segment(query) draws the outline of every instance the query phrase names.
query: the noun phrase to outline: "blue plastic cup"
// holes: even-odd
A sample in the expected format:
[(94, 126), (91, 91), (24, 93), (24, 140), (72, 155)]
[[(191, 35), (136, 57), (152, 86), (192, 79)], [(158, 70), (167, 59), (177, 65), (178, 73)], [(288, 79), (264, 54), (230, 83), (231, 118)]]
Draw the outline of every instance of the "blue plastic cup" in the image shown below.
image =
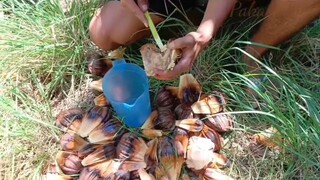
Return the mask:
[(151, 113), (151, 107), (149, 93), (149, 84), (147, 76), (144, 70), (137, 65), (128, 63), (123, 59), (119, 60), (113, 61), (113, 66), (104, 76), (102, 85), (103, 89), (103, 93), (110, 102), (113, 107), (119, 118), (121, 118), (128, 127), (134, 128), (141, 127), (150, 115)]

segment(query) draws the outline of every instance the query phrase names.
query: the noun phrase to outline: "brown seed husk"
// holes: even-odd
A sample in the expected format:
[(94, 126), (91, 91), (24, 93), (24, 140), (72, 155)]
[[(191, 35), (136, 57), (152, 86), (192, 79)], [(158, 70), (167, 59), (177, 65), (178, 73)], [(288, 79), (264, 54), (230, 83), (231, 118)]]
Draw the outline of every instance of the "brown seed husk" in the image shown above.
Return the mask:
[[(181, 76), (180, 77), (179, 88), (178, 95), (179, 100), (184, 98), (185, 91), (186, 90), (190, 91), (190, 89), (193, 93), (188, 93), (185, 96), (189, 95), (192, 96), (194, 95), (194, 93), (198, 94), (198, 95), (201, 94), (201, 89), (202, 89), (200, 85), (197, 80), (196, 80), (192, 74), (185, 74)], [(185, 97), (185, 99), (188, 103), (189, 102), (188, 98), (190, 97)]]
[(68, 132), (61, 137), (60, 142), (63, 150), (73, 151), (77, 151), (81, 149), (87, 145), (89, 143), (77, 134), (72, 132)]
[(124, 171), (129, 172), (137, 170), (146, 168), (147, 166), (145, 162), (143, 161), (126, 161), (128, 160), (124, 161), (121, 165), (119, 169)]
[(175, 141), (179, 141), (181, 144), (183, 148), (183, 152), (184, 156), (182, 157), (186, 158), (187, 154), (187, 148), (189, 140), (189, 136), (187, 131), (183, 129), (176, 127), (174, 131), (174, 132), (173, 136)]
[(94, 75), (102, 77), (105, 75), (108, 70), (112, 68), (112, 61), (107, 59), (101, 55), (97, 54), (95, 55), (94, 55), (90, 58), (88, 66), (89, 72)]
[(160, 163), (165, 169), (167, 175), (169, 179), (177, 179), (180, 175), (181, 169), (184, 162), (183, 153), (183, 148), (180, 142), (178, 141), (174, 141), (168, 137), (164, 137), (160, 139), (158, 149), (158, 155)]
[(158, 93), (156, 100), (157, 104), (158, 107), (162, 107), (170, 109), (173, 109), (174, 104), (175, 100), (175, 97), (171, 94), (172, 93), (164, 88), (162, 88)]
[(79, 178), (79, 180), (99, 180), (100, 178), (100, 174), (98, 170), (93, 169), (89, 169), (89, 167), (85, 167), (81, 172)]
[(175, 119), (179, 120), (188, 119), (194, 118), (194, 117), (191, 107), (184, 104), (179, 104), (175, 109), (174, 111), (177, 118)]
[(121, 130), (122, 127), (121, 122), (115, 119), (109, 119), (91, 132), (88, 137), (88, 139), (90, 143), (103, 144), (109, 141), (111, 141), (115, 139), (115, 138), (119, 136), (123, 133)]
[(56, 156), (56, 159), (58, 164), (60, 168), (64, 174), (69, 175), (78, 174), (83, 168), (83, 166), (81, 164), (81, 159), (76, 155), (78, 154), (70, 152), (64, 151), (59, 151)]
[(177, 120), (175, 123), (176, 126), (186, 130), (190, 132), (199, 132), (203, 129), (203, 125), (204, 125), (201, 120), (197, 119), (185, 119), (181, 120)]
[(144, 136), (149, 139), (153, 139), (159, 137), (161, 137), (163, 135), (162, 130), (148, 129), (142, 129), (141, 131)]
[(102, 107), (110, 105), (109, 101), (107, 99), (104, 95), (105, 94), (100, 94), (100, 95), (94, 98), (94, 104), (97, 106), (102, 106)]
[(103, 179), (103, 178), (107, 179), (109, 178), (113, 179), (115, 175), (116, 172), (118, 171), (121, 164), (121, 162), (117, 160), (113, 159), (111, 160), (105, 161), (101, 163), (96, 164), (90, 167), (90, 168), (95, 170), (95, 171), (99, 172), (99, 176)]
[(82, 160), (81, 162), (83, 166), (87, 166), (101, 162), (109, 160), (115, 158), (115, 153), (116, 155), (115, 149), (115, 145), (112, 141), (107, 144), (105, 144), (102, 146), (101, 146), (95, 150)]
[(203, 121), (205, 125), (206, 125), (212, 129), (220, 133), (226, 133), (231, 131), (233, 127), (233, 121), (230, 115), (226, 114), (218, 114), (214, 115), (207, 115), (205, 120)]
[(173, 130), (175, 126), (175, 122), (176, 118), (173, 111), (169, 109), (165, 108), (158, 108), (158, 118), (156, 119), (154, 128), (160, 130), (169, 132)]
[(226, 103), (222, 94), (220, 93), (214, 93), (216, 94), (212, 94), (196, 102), (191, 106), (193, 113), (198, 114), (203, 114), (210, 115), (218, 113), (223, 111)]
[(57, 115), (56, 120), (56, 125), (60, 128), (65, 132), (69, 130), (76, 132), (77, 132), (80, 127), (82, 121), (83, 115), (83, 111), (79, 108), (73, 108), (63, 111), (62, 111)]
[(142, 126), (141, 129), (154, 129), (155, 123), (156, 119), (157, 121), (158, 116), (158, 112), (156, 109), (154, 112), (153, 110), (149, 117)]
[(148, 172), (144, 169), (139, 169), (138, 171), (140, 179), (143, 180), (155, 180), (155, 177), (153, 175), (146, 173)]
[(121, 138), (116, 149), (116, 154), (119, 159), (124, 160), (129, 160), (137, 162), (144, 161), (144, 158), (148, 148), (147, 144), (145, 143), (143, 139), (132, 133), (125, 133)]
[(156, 138), (152, 140), (147, 143), (148, 148), (146, 152), (146, 154), (147, 158), (156, 163), (157, 165), (158, 161), (158, 157), (157, 153), (158, 145), (159, 141), (158, 138)]
[(102, 123), (105, 121), (107, 121), (111, 116), (111, 109), (108, 107), (102, 107), (96, 106), (92, 108), (85, 114), (85, 115), (82, 120), (81, 126), (80, 127), (78, 133), (81, 137), (87, 137), (91, 132), (92, 131)]
[(223, 143), (223, 139), (219, 133), (217, 133), (217, 132), (206, 125), (204, 124), (203, 130), (199, 133), (199, 136), (202, 137), (210, 139), (215, 145), (214, 151), (217, 152), (215, 151), (220, 151), (221, 147), (222, 149)]

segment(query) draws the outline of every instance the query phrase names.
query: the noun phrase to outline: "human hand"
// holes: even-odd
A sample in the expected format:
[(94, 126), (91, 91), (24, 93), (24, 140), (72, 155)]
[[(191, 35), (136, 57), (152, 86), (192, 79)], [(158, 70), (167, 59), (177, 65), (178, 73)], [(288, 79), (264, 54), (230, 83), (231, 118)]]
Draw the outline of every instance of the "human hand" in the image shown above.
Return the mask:
[(211, 37), (205, 37), (201, 34), (197, 32), (192, 32), (190, 33), (189, 33), (185, 36), (177, 39), (169, 43), (168, 48), (173, 49), (181, 49), (182, 51), (182, 55), (180, 60), (179, 61), (172, 70), (168, 70), (154, 69), (155, 74), (155, 78), (161, 80), (172, 80), (176, 78), (182, 74), (183, 73), (188, 71), (192, 66), (200, 52), (205, 48), (211, 39)]
[(148, 9), (148, 0), (137, 0), (136, 2), (133, 0), (121, 0), (121, 5), (126, 8), (130, 10), (147, 28), (148, 26), (148, 25), (146, 17), (144, 15), (144, 11), (145, 13)]

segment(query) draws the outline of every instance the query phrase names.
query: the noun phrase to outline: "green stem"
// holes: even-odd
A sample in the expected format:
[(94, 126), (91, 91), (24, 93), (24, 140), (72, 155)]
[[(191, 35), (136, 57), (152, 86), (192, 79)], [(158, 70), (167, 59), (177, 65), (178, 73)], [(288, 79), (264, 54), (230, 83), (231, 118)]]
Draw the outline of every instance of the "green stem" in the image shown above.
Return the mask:
[(146, 11), (145, 14), (145, 16), (148, 22), (148, 25), (150, 29), (154, 39), (158, 47), (160, 48), (161, 52), (163, 52), (166, 48), (163, 44), (161, 40), (154, 24), (152, 20), (148, 11)]

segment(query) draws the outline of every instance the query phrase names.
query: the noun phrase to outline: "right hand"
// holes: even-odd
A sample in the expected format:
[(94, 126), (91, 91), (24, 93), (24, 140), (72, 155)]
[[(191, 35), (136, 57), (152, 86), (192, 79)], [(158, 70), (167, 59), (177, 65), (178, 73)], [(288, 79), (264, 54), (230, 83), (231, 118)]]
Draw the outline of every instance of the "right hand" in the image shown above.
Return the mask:
[(121, 5), (126, 8), (130, 10), (147, 28), (148, 26), (147, 20), (144, 14), (148, 9), (148, 0), (137, 0), (137, 4), (134, 0), (121, 0)]

